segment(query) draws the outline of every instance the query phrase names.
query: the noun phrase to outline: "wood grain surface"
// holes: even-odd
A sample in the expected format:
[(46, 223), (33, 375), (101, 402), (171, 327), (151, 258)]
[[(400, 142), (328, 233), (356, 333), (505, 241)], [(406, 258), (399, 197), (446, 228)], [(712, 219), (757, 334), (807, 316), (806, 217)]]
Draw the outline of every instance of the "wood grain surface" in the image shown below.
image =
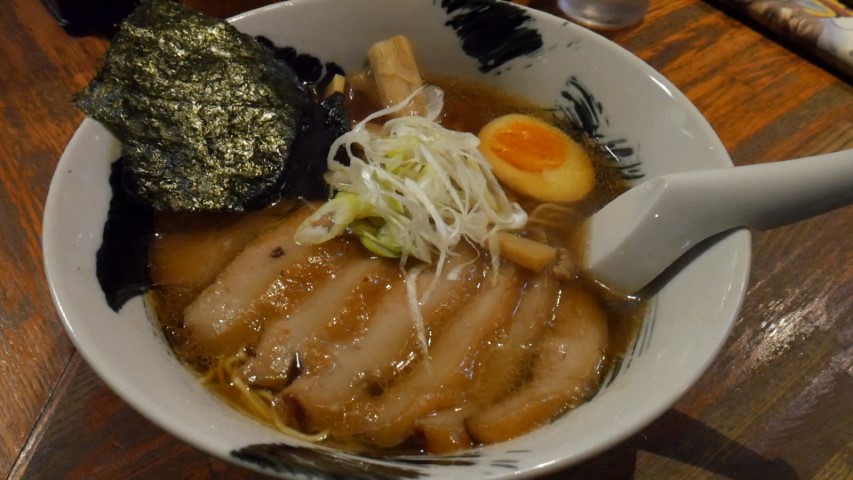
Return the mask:
[[(75, 352), (54, 309), (43, 272), (41, 248), (41, 218), (51, 177), (65, 145), (84, 116), (69, 101), (93, 76), (108, 40), (94, 35), (71, 35), (58, 26), (42, 4), (34, 0), (6, 0), (0, 4), (0, 112), (0, 272), (3, 278), (0, 302), (0, 473), (15, 479), (243, 479), (257, 476), (205, 455), (154, 426), (114, 395)], [(787, 227), (755, 234), (751, 279), (742, 312), (722, 352), (705, 375), (669, 411), (640, 432), (601, 455), (552, 477), (563, 479), (657, 479), (661, 478), (806, 479), (853, 478), (853, 217), (853, 209), (847, 208)], [(700, 0), (652, 0), (648, 16), (640, 26), (605, 34), (667, 76), (704, 114), (738, 165), (773, 161), (853, 148), (853, 90), (848, 79), (775, 38), (747, 19)], [(530, 0), (530, 6), (559, 14), (552, 0)], [(236, 1), (214, 14), (232, 14)]]

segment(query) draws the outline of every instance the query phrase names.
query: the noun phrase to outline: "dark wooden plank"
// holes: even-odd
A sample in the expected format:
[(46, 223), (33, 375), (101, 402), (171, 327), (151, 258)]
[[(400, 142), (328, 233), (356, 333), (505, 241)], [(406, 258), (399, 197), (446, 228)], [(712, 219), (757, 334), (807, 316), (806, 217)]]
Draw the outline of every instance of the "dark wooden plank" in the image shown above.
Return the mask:
[(68, 139), (82, 117), (70, 104), (71, 95), (87, 81), (105, 44), (101, 39), (70, 39), (52, 20), (39, 2), (15, 0), (4, 3), (0, 10), (0, 29), (3, 33), (0, 49), (3, 66), (0, 70), (0, 111), (3, 115), (0, 130), (0, 267), (4, 280), (0, 295), (0, 403), (4, 404), (0, 433), (0, 472), (7, 474), (72, 352), (71, 346), (59, 322), (44, 279), (41, 252), (41, 220), (44, 201), (54, 167)]

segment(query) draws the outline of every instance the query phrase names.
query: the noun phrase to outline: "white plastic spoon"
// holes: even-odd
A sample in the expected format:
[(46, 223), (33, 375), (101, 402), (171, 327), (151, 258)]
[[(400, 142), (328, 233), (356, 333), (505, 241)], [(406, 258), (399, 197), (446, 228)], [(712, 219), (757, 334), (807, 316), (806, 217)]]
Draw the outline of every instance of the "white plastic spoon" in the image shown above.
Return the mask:
[(698, 243), (713, 235), (740, 227), (764, 230), (792, 223), (853, 203), (853, 149), (840, 152), (773, 163), (671, 174), (652, 179), (625, 192), (586, 221), (580, 266), (592, 278), (617, 291), (629, 294), (637, 292), (653, 280), (677, 259)]

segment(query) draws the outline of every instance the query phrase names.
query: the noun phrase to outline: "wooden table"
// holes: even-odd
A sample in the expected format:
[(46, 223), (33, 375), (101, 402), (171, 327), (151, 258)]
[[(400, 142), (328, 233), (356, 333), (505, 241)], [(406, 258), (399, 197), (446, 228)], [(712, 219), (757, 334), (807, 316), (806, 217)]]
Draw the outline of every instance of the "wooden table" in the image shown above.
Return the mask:
[[(36, 0), (6, 0), (0, 7), (0, 59), (0, 106), (3, 112), (0, 127), (0, 271), (5, 279), (0, 294), (0, 470), (7, 478), (58, 479), (252, 478), (252, 474), (203, 454), (148, 422), (112, 393), (74, 351), (53, 306), (44, 277), (40, 245), (42, 213), (49, 183), (60, 154), (83, 116), (72, 106), (69, 98), (90, 80), (108, 41), (94, 36), (69, 36)], [(794, 225), (754, 236), (753, 271), (742, 313), (716, 363), (674, 407), (639, 433), (609, 451), (555, 477), (568, 479), (609, 478), (733, 478), (738, 479), (853, 478), (853, 217), (853, 209), (849, 208)], [(699, 0), (655, 0), (643, 25), (607, 35), (658, 69), (691, 99), (714, 127), (738, 166), (853, 148), (853, 89), (847, 80), (765, 36), (756, 25)], [(553, 1), (531, 1), (532, 6), (556, 13)]]

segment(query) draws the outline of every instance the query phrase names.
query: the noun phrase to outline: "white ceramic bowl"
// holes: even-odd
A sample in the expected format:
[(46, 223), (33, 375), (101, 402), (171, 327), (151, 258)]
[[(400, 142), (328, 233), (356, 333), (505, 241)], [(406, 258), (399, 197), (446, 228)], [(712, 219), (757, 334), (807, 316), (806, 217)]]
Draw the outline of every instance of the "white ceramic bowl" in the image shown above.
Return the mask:
[[(287, 478), (323, 478), (326, 471), (354, 478), (515, 478), (540, 475), (579, 462), (625, 439), (668, 409), (709, 365), (728, 333), (739, 309), (748, 275), (751, 239), (745, 230), (718, 240), (675, 274), (651, 301), (649, 313), (626, 362), (595, 398), (551, 424), (515, 440), (448, 457), (362, 457), (301, 443), (244, 417), (210, 394), (172, 355), (157, 325), (147, 317), (142, 301), (137, 297), (117, 313), (108, 307), (95, 277), (95, 252), (99, 246), (110, 198), (108, 183), (109, 167), (120, 151), (115, 139), (98, 123), (87, 118), (73, 137), (57, 168), (45, 207), (43, 248), (47, 274), (54, 299), (71, 339), (96, 372), (128, 403), (159, 426), (200, 449), (225, 460)], [(670, 82), (631, 54), (598, 35), (551, 15), (506, 4), (482, 5), (474, 18), (471, 6), (461, 1), (405, 0), (291, 0), (233, 18), (237, 28), (353, 70), (362, 67), (369, 44), (402, 32), (412, 39), (422, 70), (481, 78), (565, 111), (621, 154), (625, 171), (638, 181), (671, 172), (732, 165), (726, 151), (703, 117)], [(472, 21), (494, 15), (482, 24)]]

